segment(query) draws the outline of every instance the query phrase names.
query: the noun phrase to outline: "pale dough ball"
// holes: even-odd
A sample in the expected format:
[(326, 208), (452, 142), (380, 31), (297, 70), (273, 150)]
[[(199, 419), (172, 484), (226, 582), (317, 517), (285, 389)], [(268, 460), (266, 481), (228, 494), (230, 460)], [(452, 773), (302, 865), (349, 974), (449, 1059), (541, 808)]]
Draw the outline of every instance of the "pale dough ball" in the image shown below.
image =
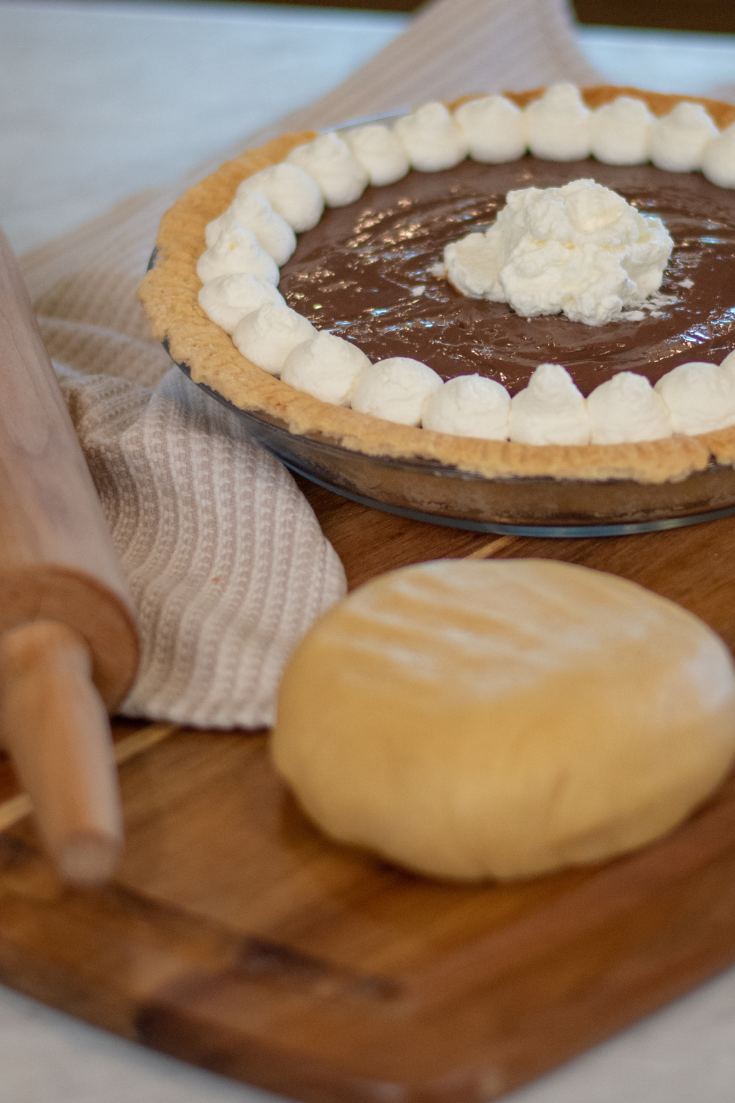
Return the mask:
[(365, 585), (329, 611), (309, 632), (288, 665), (281, 687), (272, 750), (275, 765), (307, 812), (334, 839), (371, 849), (409, 868), (440, 877), (464, 879), (527, 877), (564, 866), (601, 860), (643, 844), (672, 828), (709, 794), (725, 774), (735, 752), (735, 677), (729, 652), (716, 634), (689, 612), (627, 580), (571, 564), (537, 560), (475, 561), (443, 560), (391, 572)]

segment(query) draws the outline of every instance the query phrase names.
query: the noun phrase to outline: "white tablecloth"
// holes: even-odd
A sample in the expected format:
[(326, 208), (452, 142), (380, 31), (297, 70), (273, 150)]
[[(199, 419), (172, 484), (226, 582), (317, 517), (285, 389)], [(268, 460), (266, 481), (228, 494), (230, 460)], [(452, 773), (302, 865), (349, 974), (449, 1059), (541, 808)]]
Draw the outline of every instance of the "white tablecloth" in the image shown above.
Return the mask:
[[(71, 4), (54, 2), (12, 3), (0, 2), (0, 220), (17, 252), (36, 246), (83, 222), (135, 190), (167, 183), (217, 150), (326, 91), (405, 26), (405, 16), (246, 5)], [(96, 1030), (0, 987), (0, 1103), (253, 1103), (273, 1097), (174, 1062)], [(731, 1103), (735, 1098), (735, 975), (732, 971), (515, 1095), (512, 1103)], [(726, 36), (695, 36), (592, 28), (580, 35), (588, 59), (613, 82), (705, 95), (735, 81), (735, 43)]]

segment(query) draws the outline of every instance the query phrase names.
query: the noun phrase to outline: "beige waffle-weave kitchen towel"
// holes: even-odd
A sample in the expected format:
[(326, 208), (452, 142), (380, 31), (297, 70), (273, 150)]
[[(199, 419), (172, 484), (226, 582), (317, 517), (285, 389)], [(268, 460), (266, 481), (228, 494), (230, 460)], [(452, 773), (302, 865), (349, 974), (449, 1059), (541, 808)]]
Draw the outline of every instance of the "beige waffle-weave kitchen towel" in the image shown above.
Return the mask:
[[(276, 688), (286, 659), (312, 621), (345, 591), (344, 571), (308, 505), (285, 468), (248, 438), (236, 416), (206, 397), (171, 364), (164, 350), (151, 339), (134, 293), (145, 271), (160, 216), (181, 190), (214, 166), (204, 166), (176, 187), (137, 195), (105, 216), (25, 257), (21, 265), (38, 312), (43, 337), (54, 361), (128, 578), (144, 651), (139, 677), (122, 710), (126, 714), (215, 727), (267, 725), (274, 720)], [(318, 127), (462, 93), (531, 87), (560, 79), (591, 82), (598, 78), (577, 49), (566, 0), (437, 0), (412, 21), (408, 29), (334, 92), (248, 140), (252, 144), (289, 128)]]

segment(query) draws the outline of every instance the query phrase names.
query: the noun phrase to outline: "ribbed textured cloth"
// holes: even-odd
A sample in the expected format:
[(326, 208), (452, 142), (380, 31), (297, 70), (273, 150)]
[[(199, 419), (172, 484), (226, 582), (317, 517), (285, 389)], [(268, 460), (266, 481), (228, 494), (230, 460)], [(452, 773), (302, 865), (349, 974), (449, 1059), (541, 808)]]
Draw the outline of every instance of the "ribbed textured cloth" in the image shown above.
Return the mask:
[(526, 90), (564, 79), (583, 85), (601, 81), (599, 75), (583, 56), (574, 37), (572, 14), (567, 0), (436, 0), (422, 9), (407, 30), (338, 87), (314, 104), (293, 113), (257, 134), (264, 139), (285, 130), (310, 126), (326, 127), (357, 118), (403, 108), (409, 109), (431, 99), (452, 100), (465, 93)]
[(412, 21), (407, 30), (335, 91), (243, 142), (174, 187), (134, 196), (107, 215), (26, 256), (20, 263), (39, 316), (42, 334), (57, 371), (128, 579), (144, 651), (139, 676), (122, 713), (213, 727), (257, 727), (273, 723), (278, 682), (287, 658), (313, 620), (345, 592), (344, 570), (287, 470), (247, 436), (238, 417), (204, 395), (172, 365), (165, 351), (152, 340), (134, 293), (145, 271), (161, 215), (183, 189), (233, 153), (285, 130), (309, 126), (313, 128), (474, 91), (516, 90), (566, 78), (587, 84), (599, 79), (576, 48), (566, 0), (437, 0)]
[(62, 386), (127, 576), (143, 644), (141, 672), (124, 708), (125, 713), (207, 726), (256, 726), (273, 721), (275, 689), (286, 657), (315, 618), (343, 594), (345, 586), (342, 566), (286, 468), (248, 438), (238, 417), (203, 394), (177, 369), (171, 369), (152, 392), (121, 378), (60, 373)]

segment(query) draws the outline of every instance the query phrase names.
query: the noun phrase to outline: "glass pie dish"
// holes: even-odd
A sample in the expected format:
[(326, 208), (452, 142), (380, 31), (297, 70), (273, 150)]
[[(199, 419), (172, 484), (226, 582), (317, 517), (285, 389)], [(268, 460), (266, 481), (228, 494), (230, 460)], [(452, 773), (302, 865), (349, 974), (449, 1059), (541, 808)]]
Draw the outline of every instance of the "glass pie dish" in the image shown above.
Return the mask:
[[(203, 226), (226, 209), (239, 182), (255, 171), (282, 160), (290, 148), (313, 138), (311, 133), (280, 138), (227, 164), (185, 195), (165, 217), (142, 296), (156, 335), (162, 339), (173, 359), (196, 384), (238, 414), (250, 434), (294, 471), (337, 493), (369, 505), (424, 521), (482, 531), (547, 536), (616, 535), (675, 527), (709, 520), (735, 512), (735, 429), (637, 444), (566, 446), (471, 440), (390, 423), (348, 409), (332, 407), (283, 383), (241, 357), (226, 334), (206, 318), (197, 302), (196, 260), (203, 247)], [(606, 88), (584, 91), (600, 104), (632, 89)], [(680, 97), (658, 97), (669, 105)]]

